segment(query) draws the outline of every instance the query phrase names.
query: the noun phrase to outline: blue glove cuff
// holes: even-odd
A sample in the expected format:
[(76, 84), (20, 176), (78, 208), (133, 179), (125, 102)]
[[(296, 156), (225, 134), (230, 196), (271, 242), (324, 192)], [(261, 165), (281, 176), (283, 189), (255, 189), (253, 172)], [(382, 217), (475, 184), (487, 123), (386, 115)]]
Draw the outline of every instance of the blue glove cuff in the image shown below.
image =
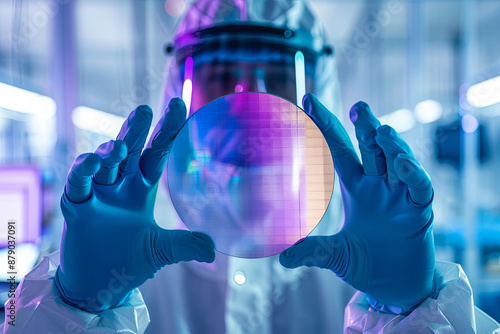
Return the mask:
[(54, 283), (60, 295), (62, 300), (67, 304), (78, 309), (91, 313), (97, 313), (108, 309), (117, 307), (124, 303), (130, 297), (131, 291), (119, 302), (115, 305), (103, 305), (99, 304), (95, 301), (91, 302), (89, 297), (89, 301), (76, 300), (69, 297), (66, 294), (59, 278), (60, 267), (58, 267), (54, 277)]

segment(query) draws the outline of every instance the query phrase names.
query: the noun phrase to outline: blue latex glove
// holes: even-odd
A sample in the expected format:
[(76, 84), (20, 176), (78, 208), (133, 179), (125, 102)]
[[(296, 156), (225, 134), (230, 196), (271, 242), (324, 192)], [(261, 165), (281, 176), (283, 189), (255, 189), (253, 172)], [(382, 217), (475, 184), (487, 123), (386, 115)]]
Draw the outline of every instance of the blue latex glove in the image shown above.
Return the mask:
[(342, 230), (334, 236), (309, 236), (280, 254), (280, 263), (286, 267), (292, 268), (304, 265), (331, 269), (339, 277), (355, 288), (366, 293), (370, 304), (378, 310), (401, 314), (408, 312), (435, 292), (434, 275), (435, 262), (432, 230), (433, 214), (431, 205), (433, 196), (431, 181), (427, 173), (415, 159), (409, 147), (390, 126), (381, 126), (366, 103), (360, 101), (351, 108), (350, 117), (355, 127), (363, 163), (361, 164), (346, 131), (336, 117), (320, 103), (314, 95), (308, 93), (303, 100), (304, 108), (322, 132), (329, 145), (340, 183), (345, 212), (345, 221)]
[(170, 101), (167, 111), (156, 127), (147, 148), (142, 152), (152, 120), (152, 110), (147, 106), (141, 106), (132, 112), (123, 125), (116, 141), (111, 141), (100, 146), (94, 154), (83, 154), (76, 159), (69, 173), (61, 204), (65, 222), (61, 245), (61, 259), (55, 280), (58, 289), (66, 303), (94, 312), (115, 307), (124, 301), (132, 290), (154, 276), (157, 271), (168, 264), (192, 260), (212, 262), (215, 257), (213, 241), (206, 234), (181, 230), (166, 230), (159, 227), (154, 220), (153, 212), (158, 184), (174, 139), (185, 120), (186, 110), (183, 100), (176, 98)]

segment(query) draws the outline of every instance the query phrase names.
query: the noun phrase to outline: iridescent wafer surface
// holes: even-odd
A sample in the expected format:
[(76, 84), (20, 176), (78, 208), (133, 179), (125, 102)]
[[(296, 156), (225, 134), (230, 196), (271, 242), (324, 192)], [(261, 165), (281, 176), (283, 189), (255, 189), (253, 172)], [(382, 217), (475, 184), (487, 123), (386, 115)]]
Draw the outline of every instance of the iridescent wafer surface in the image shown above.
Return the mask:
[(245, 92), (227, 95), (211, 102), (200, 109), (190, 117), (175, 139), (167, 166), (168, 187), (172, 201), (181, 219), (190, 230), (205, 232), (214, 239), (217, 251), (233, 256), (248, 258), (259, 258), (279, 253), (310, 233), (320, 221), (328, 206), (332, 195), (334, 180), (334, 166), (328, 146), (320, 131), (304, 111), (289, 101), (273, 95), (263, 93)]

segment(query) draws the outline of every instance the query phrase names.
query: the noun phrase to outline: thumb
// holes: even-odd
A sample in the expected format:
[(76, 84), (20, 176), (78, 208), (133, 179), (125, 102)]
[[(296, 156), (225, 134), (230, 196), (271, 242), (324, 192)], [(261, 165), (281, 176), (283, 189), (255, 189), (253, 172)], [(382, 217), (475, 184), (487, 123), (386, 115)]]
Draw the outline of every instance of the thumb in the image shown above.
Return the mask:
[(332, 236), (317, 236), (307, 237), (284, 251), (280, 255), (279, 261), (284, 267), (291, 268), (295, 268), (300, 266), (317, 267), (330, 269), (340, 277), (344, 277), (347, 269), (348, 257), (348, 250), (347, 243), (340, 233)]
[(185, 230), (169, 230), (161, 229), (158, 234), (157, 241), (153, 247), (154, 255), (154, 260), (159, 268), (163, 267), (168, 264), (177, 263), (181, 261), (190, 261), (195, 260), (201, 262), (213, 262), (215, 258), (214, 241), (207, 235), (200, 232), (192, 232)]

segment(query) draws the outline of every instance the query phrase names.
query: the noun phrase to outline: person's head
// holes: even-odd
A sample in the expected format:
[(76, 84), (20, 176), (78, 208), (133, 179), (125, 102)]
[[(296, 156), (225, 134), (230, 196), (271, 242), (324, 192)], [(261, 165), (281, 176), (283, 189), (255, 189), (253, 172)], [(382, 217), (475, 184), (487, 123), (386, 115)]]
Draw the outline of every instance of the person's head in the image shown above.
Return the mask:
[(338, 107), (338, 98), (337, 81), (331, 47), (327, 45), (321, 25), (305, 1), (277, 0), (198, 0), (188, 8), (184, 17), (179, 24), (173, 42), (169, 48), (171, 56), (169, 67), (168, 79), (165, 85), (165, 105), (173, 96), (181, 96), (189, 107), (191, 114), (210, 101), (227, 94), (243, 91), (256, 91), (274, 94), (301, 105), (302, 94), (313, 92), (330, 108)]
[[(172, 44), (168, 48), (171, 55), (165, 87), (164, 106), (174, 96), (181, 96), (185, 102), (191, 115), (206, 104), (225, 95), (243, 91), (266, 92), (286, 99), (300, 106), (303, 95), (307, 92), (315, 93), (325, 105), (333, 110), (338, 109), (339, 103), (338, 84), (334, 65), (333, 50), (327, 43), (321, 25), (305, 1), (277, 0), (198, 0), (188, 8), (184, 17), (180, 22)], [(255, 211), (256, 215), (241, 213), (248, 219), (263, 222), (261, 215), (266, 216), (275, 209), (263, 196), (257, 196), (265, 189), (245, 187), (246, 183), (265, 187), (264, 178), (276, 175), (268, 173), (279, 173), (279, 169), (267, 167), (282, 164), (281, 157), (288, 156), (277, 148), (279, 159), (256, 159), (250, 150), (241, 149), (244, 142), (254, 137), (251, 128), (234, 124), (246, 118), (229, 112), (222, 125), (208, 126), (202, 132), (197, 126), (194, 132), (209, 149), (211, 160), (240, 168), (238, 188), (239, 192), (233, 191), (246, 201), (242, 208), (258, 207), (260, 211)], [(184, 175), (187, 165), (196, 159), (196, 150), (190, 148), (172, 153), (173, 161), (181, 162), (175, 167), (178, 175)], [(174, 179), (175, 189), (184, 194), (190, 189), (205, 189), (200, 186), (194, 187), (186, 182), (184, 176)], [(295, 182), (282, 183), (276, 191), (293, 197), (294, 203), (300, 200), (291, 188)], [(297, 184), (305, 180), (305, 169), (296, 168), (295, 173)], [(184, 207), (189, 208), (198, 205), (188, 196), (184, 196)], [(265, 151), (269, 151), (269, 146), (260, 145), (252, 151), (258, 156)], [(182, 132), (177, 137), (192, 140), (192, 136)], [(275, 137), (280, 138), (285, 135), (278, 131)], [(211, 116), (198, 114), (194, 118)], [(207, 208), (218, 201), (212, 200)], [(249, 198), (254, 205), (249, 206)], [(212, 124), (208, 121), (199, 123)]]

